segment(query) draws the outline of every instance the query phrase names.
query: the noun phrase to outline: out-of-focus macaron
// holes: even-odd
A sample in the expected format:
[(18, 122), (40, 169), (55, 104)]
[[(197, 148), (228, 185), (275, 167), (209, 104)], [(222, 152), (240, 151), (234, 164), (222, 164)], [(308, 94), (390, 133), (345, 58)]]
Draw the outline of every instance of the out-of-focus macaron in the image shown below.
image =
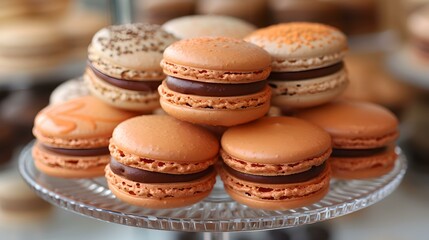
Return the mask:
[(304, 120), (288, 117), (265, 117), (254, 122), (230, 128), (223, 135), (221, 141), (221, 156), (223, 160), (223, 165), (220, 172), (227, 193), (236, 201), (254, 208), (273, 210), (281, 210), (305, 206), (318, 201), (323, 198), (329, 189), (330, 173), (329, 165), (325, 163), (331, 152), (331, 139), (328, 133), (319, 127)]
[(413, 12), (409, 17), (407, 23), (407, 27), (410, 34), (410, 38), (412, 48), (416, 56), (420, 57), (421, 60), (429, 61), (429, 4), (428, 4)]
[(136, 23), (137, 24), (130, 24), (111, 26), (100, 30), (94, 36), (88, 50), (88, 64), (84, 79), (93, 95), (107, 103), (118, 108), (142, 112), (150, 112), (159, 107), (159, 96), (157, 92), (157, 88), (165, 77), (160, 66), (160, 63), (164, 49), (172, 43), (177, 40), (174, 36), (166, 32), (156, 25)]
[(154, 24), (162, 24), (171, 19), (194, 14), (195, 4), (196, 6), (196, 0), (140, 0), (136, 1), (136, 5), (137, 11), (135, 11), (136, 18), (138, 22), (144, 22)]
[(109, 22), (106, 15), (96, 11), (84, 10), (77, 10), (75, 11), (70, 11), (69, 13), (59, 20), (59, 26), (60, 30), (65, 37), (69, 48), (71, 56), (80, 59), (85, 59), (87, 56), (88, 45), (89, 45), (94, 34), (100, 29), (109, 25)]
[(54, 104), (63, 103), (72, 99), (90, 95), (89, 89), (87, 87), (84, 83), (83, 79), (84, 78), (80, 77), (75, 79), (71, 79), (61, 84), (56, 88), (53, 91), (50, 96), (49, 103), (50, 104)]
[(266, 20), (267, 0), (248, 0), (244, 1), (240, 0), (199, 0), (197, 6), (196, 10), (198, 14), (204, 14), (225, 15), (239, 18), (252, 23), (258, 26), (261, 26), (265, 24)]
[(220, 36), (224, 37), (243, 38), (253, 32), (256, 28), (252, 24), (248, 23), (243, 20), (236, 18), (227, 16), (213, 15), (196, 15), (192, 16), (187, 16), (179, 18), (174, 19), (167, 22), (162, 26), (164, 30), (174, 35), (180, 39), (185, 39), (189, 38), (209, 36), (216, 37)]
[(25, 1), (26, 0), (4, 0), (0, 2), (0, 21), (7, 21), (18, 18), (22, 17), (29, 13), (30, 10)]
[(199, 124), (221, 126), (230, 126), (240, 124), (254, 120), (263, 116), (269, 111), (271, 92), (266, 81), (271, 69), (270, 65), (271, 59), (267, 52), (255, 45), (238, 39), (222, 37), (202, 37), (178, 41), (166, 49), (161, 65), (167, 77), (159, 88), (161, 107), (170, 115), (181, 120)]
[(244, 39), (259, 46), (260, 46), (270, 53), (272, 57), (272, 71), (269, 79), (269, 83), (272, 88), (273, 92), (272, 104), (285, 109), (290, 108), (301, 108), (310, 107), (326, 103), (334, 99), (344, 91), (348, 83), (347, 73), (344, 66), (343, 58), (347, 50), (347, 40), (344, 34), (332, 27), (325, 25), (313, 23), (287, 23), (272, 26), (258, 30)]
[(0, 24), (0, 75), (12, 75), (18, 73), (42, 73), (52, 69), (62, 63), (65, 59), (67, 51), (65, 40), (54, 23), (46, 21), (26, 19)]
[(356, 179), (377, 177), (386, 174), (393, 168), (397, 155), (395, 152), (395, 141), (398, 137), (398, 120), (391, 112), (384, 108), (375, 104), (364, 102), (340, 100), (315, 108), (307, 109), (296, 113), (296, 116), (314, 123), (326, 130), (331, 135), (333, 144), (333, 152), (329, 160), (333, 173), (333, 177), (344, 179)]
[(132, 118), (120, 124), (114, 131), (109, 147), (112, 160), (106, 168), (105, 175), (110, 189), (114, 195), (125, 202), (147, 208), (159, 209), (164, 208), (174, 208), (193, 204), (207, 197), (214, 186), (216, 173), (213, 164), (216, 162), (219, 148), (219, 142), (211, 133), (200, 127), (165, 116), (148, 115)]
[(67, 178), (82, 178), (99, 176), (103, 175), (104, 168), (110, 160), (108, 147), (110, 138), (114, 129), (118, 124), (127, 119), (135, 116), (136, 114), (114, 108), (91, 96), (87, 96), (68, 101), (63, 103), (49, 106), (44, 109), (36, 116), (34, 124), (33, 133), (37, 139), (32, 152), (36, 167), (41, 171), (51, 176)]

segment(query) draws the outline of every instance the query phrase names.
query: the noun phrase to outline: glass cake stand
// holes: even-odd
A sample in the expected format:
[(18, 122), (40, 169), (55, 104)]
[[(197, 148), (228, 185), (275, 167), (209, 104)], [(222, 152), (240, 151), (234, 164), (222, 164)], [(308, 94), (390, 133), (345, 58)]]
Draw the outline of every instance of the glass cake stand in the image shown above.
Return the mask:
[(314, 204), (305, 207), (282, 211), (268, 211), (249, 208), (232, 200), (224, 191), (221, 181), (218, 179), (214, 189), (210, 196), (204, 200), (191, 206), (181, 208), (160, 210), (152, 210), (133, 206), (122, 202), (115, 197), (107, 187), (105, 178), (83, 179), (76, 180), (53, 178), (40, 172), (35, 168), (31, 154), (32, 142), (23, 149), (19, 159), (19, 169), (26, 182), (44, 199), (57, 206), (70, 211), (104, 221), (142, 228), (164, 230), (198, 232), (206, 232), (203, 239), (220, 238), (228, 236), (222, 232), (266, 230), (293, 227), (322, 221), (345, 215), (367, 207), (381, 200), (393, 192), (400, 183), (406, 171), (407, 164), (406, 158), (399, 148), (396, 149), (399, 155), (394, 168), (388, 175), (369, 180), (356, 180), (346, 181), (332, 180), (329, 193), (325, 198)]

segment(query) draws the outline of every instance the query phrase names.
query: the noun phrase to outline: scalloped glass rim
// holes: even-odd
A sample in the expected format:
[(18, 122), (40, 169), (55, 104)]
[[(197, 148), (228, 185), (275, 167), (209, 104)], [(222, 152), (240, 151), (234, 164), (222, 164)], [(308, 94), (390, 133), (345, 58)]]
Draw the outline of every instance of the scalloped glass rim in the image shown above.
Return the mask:
[(104, 221), (137, 227), (162, 230), (201, 232), (223, 232), (264, 230), (293, 227), (322, 221), (345, 215), (367, 207), (381, 200), (393, 192), (401, 182), (407, 167), (406, 158), (400, 149), (396, 149), (399, 155), (394, 168), (391, 172), (381, 177), (368, 180), (354, 180), (348, 181), (332, 180), (329, 193), (325, 198), (314, 204), (305, 207), (282, 211), (269, 211), (249, 208), (230, 199), (228, 195), (224, 192), (223, 187), (219, 179), (211, 195), (204, 200), (191, 206), (181, 208), (160, 210), (152, 210), (129, 205), (117, 199), (106, 186), (105, 178), (69, 180), (50, 177), (40, 172), (35, 168), (31, 154), (32, 142), (23, 149), (19, 158), (19, 167), (21, 175), (30, 186), (45, 200), (57, 206), (70, 211)]

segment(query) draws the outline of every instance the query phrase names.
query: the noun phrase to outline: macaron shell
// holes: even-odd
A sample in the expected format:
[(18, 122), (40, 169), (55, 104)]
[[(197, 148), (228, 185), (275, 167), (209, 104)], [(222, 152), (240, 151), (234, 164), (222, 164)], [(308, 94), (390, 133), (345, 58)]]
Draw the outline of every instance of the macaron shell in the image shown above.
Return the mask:
[(101, 101), (92, 96), (86, 96), (80, 98), (74, 99), (64, 103), (55, 105), (50, 105), (37, 114), (33, 131), (37, 138), (46, 144), (59, 147), (74, 148), (82, 148), (85, 143), (90, 144), (90, 147), (105, 146), (115, 127), (121, 122), (136, 115), (133, 113), (124, 111), (113, 108), (105, 104)]
[(167, 22), (161, 27), (166, 31), (174, 35), (180, 39), (184, 39), (205, 36), (220, 36), (238, 38), (242, 38), (254, 31), (257, 28), (251, 24), (244, 21), (238, 18), (231, 17), (227, 16), (213, 15), (195, 15), (191, 16), (186, 16), (174, 19)]
[(261, 48), (253, 44), (238, 39), (222, 37), (201, 37), (199, 38), (185, 39), (172, 44), (165, 50), (162, 65), (165, 74), (191, 80), (209, 82), (236, 82), (241, 83), (259, 81), (266, 79), (270, 71), (271, 58), (269, 54)]
[(50, 96), (49, 103), (52, 104), (64, 103), (65, 102), (79, 97), (86, 96), (90, 95), (89, 89), (86, 87), (82, 77), (78, 77), (80, 78), (70, 79), (56, 87)]
[(315, 108), (308, 109), (297, 112), (295, 116), (309, 121), (318, 125), (331, 134), (333, 142), (333, 148), (348, 149), (365, 149), (386, 146), (396, 140), (398, 136), (398, 120), (391, 112), (384, 108), (375, 104), (364, 102), (341, 100), (340, 100)]
[(270, 80), (270, 84), (271, 86), (275, 85), (277, 87), (272, 87), (273, 96), (272, 101), (272, 105), (282, 108), (306, 108), (321, 105), (329, 102), (341, 95), (347, 87), (349, 82), (346, 71), (342, 69), (340, 72), (330, 75), (318, 78), (302, 80), (300, 81), (282, 81)]
[(297, 163), (320, 156), (327, 152), (331, 147), (331, 140), (329, 134), (319, 127), (308, 122), (300, 119), (289, 117), (266, 117), (247, 124), (229, 128), (224, 134), (221, 141), (222, 149), (234, 158), (253, 163), (270, 164), (282, 164)]
[(253, 43), (265, 49), (272, 57), (272, 65), (273, 71), (299, 71), (319, 68), (337, 63), (342, 60), (347, 49), (347, 40), (345, 35), (337, 29), (326, 25), (314, 23), (296, 22), (298, 23), (285, 23), (271, 26), (266, 28), (259, 29), (244, 39), (247, 41)]
[(270, 105), (271, 90), (268, 86), (264, 91), (252, 95), (248, 95), (233, 97), (208, 97), (182, 94), (169, 90), (167, 86), (164, 84), (159, 87), (159, 91), (161, 96), (160, 103), (165, 112), (170, 115), (181, 120), (198, 124), (217, 126), (232, 126), (252, 121), (264, 116), (268, 112)]
[(291, 184), (267, 184), (255, 183), (236, 178), (223, 170), (219, 172), (225, 187), (225, 190), (235, 201), (253, 208), (272, 210), (283, 210), (306, 206), (316, 202), (322, 199), (326, 195), (329, 190), (329, 185), (331, 172), (328, 166), (319, 176), (306, 182)]
[(37, 169), (46, 174), (51, 176), (65, 178), (85, 178), (101, 176), (103, 175), (105, 165), (109, 163), (110, 159), (110, 155), (105, 155), (89, 157), (83, 157), (69, 156), (53, 153), (44, 149), (37, 145), (35, 145), (32, 150), (32, 155)]
[(154, 71), (161, 72), (162, 70), (159, 64), (162, 58), (162, 53), (167, 46), (177, 40), (174, 36), (166, 32), (156, 25), (137, 23), (135, 24), (126, 24), (107, 27), (102, 29), (95, 34), (92, 40), (90, 48), (92, 54), (97, 56), (107, 62), (106, 68), (96, 69), (112, 77), (122, 78), (123, 74), (113, 74), (109, 70), (109, 65), (113, 70), (117, 65), (128, 70), (147, 71)]
[(332, 170), (332, 174), (334, 178), (343, 179), (362, 179), (373, 178), (382, 176), (386, 174), (392, 170), (395, 164), (398, 155), (395, 151), (394, 147), (390, 147), (387, 151), (372, 156), (364, 157), (356, 157), (352, 158), (340, 157), (330, 157), (329, 162), (331, 166)]
[(159, 184), (149, 184), (134, 182), (114, 174), (108, 164), (105, 174), (109, 188), (115, 196), (121, 200), (130, 204), (153, 209), (160, 209), (173, 208), (191, 205), (202, 200), (209, 195), (215, 183), (216, 179), (215, 180), (216, 172), (202, 178), (191, 182)]
[(119, 149), (139, 157), (162, 161), (173, 161), (179, 163), (192, 163), (210, 161), (217, 157), (219, 147), (219, 143), (214, 135), (204, 128), (180, 121), (168, 116), (151, 115), (132, 118), (123, 122), (114, 130), (111, 142)]
[(144, 92), (128, 90), (117, 87), (99, 79), (91, 70), (87, 70), (84, 76), (84, 81), (90, 92), (95, 96), (107, 104), (117, 108), (132, 111), (143, 113), (150, 113), (155, 109), (159, 108), (159, 95), (156, 91), (152, 92)]

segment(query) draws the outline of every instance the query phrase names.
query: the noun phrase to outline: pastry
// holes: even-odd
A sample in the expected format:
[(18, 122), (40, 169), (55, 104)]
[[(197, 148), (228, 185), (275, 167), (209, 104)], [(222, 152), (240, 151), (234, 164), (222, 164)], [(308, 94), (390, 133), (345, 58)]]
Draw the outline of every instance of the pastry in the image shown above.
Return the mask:
[(88, 50), (88, 65), (84, 77), (84, 79), (93, 95), (113, 106), (118, 108), (146, 113), (150, 112), (159, 107), (159, 96), (156, 90), (165, 77), (159, 64), (162, 58), (162, 54), (165, 48), (176, 40), (174, 36), (166, 32), (156, 25), (136, 23), (137, 24), (130, 24), (111, 26), (100, 30), (94, 36)]
[(82, 77), (80, 77), (75, 79), (71, 79), (61, 84), (56, 88), (54, 90), (51, 94), (50, 97), (49, 104), (56, 104), (65, 102), (79, 97), (91, 95), (87, 87), (84, 83)]
[(238, 39), (222, 37), (202, 37), (182, 40), (173, 44), (165, 50), (161, 65), (167, 77), (159, 88), (161, 107), (170, 115), (181, 120), (199, 124), (221, 126), (231, 126), (251, 121), (261, 117), (269, 111), (271, 92), (266, 81), (271, 69), (270, 65), (271, 59), (268, 53), (255, 45)]
[(199, 201), (208, 196), (214, 186), (216, 173), (213, 164), (216, 162), (219, 148), (219, 142), (211, 133), (200, 127), (165, 116), (150, 115), (132, 118), (118, 125), (114, 131), (109, 147), (112, 158), (110, 164), (106, 166), (105, 175), (110, 189), (114, 195), (123, 201), (131, 204), (153, 209), (172, 208), (190, 205)]
[(48, 175), (66, 178), (81, 178), (94, 177), (103, 175), (105, 165), (110, 162), (110, 157), (108, 148), (109, 140), (115, 127), (123, 121), (134, 116), (134, 113), (116, 109), (91, 96), (87, 96), (68, 101), (61, 104), (51, 105), (42, 110), (35, 118), (33, 132), (37, 140), (33, 148), (32, 153), (35, 162), (35, 166), (42, 172)]
[(223, 181), (226, 192), (235, 200), (250, 207), (271, 210), (282, 210), (306, 206), (318, 201), (323, 198), (329, 189), (330, 173), (329, 165), (325, 163), (331, 152), (331, 138), (323, 129), (306, 121), (290, 117), (266, 117), (250, 123), (230, 128), (223, 134), (221, 141), (221, 150), (220, 154), (223, 160), (220, 175)]
[(238, 38), (242, 38), (248, 35), (256, 29), (253, 25), (242, 20), (237, 18), (227, 16), (213, 15), (195, 15), (193, 16), (187, 16), (174, 19), (167, 22), (162, 26), (165, 31), (169, 32), (175, 36), (180, 39), (184, 39), (196, 37), (212, 36), (214, 37), (218, 36)]
[(291, 108), (301, 108), (310, 107), (326, 103), (334, 99), (344, 91), (348, 82), (347, 74), (344, 66), (343, 59), (347, 49), (347, 40), (344, 34), (332, 27), (326, 25), (311, 23), (287, 23), (272, 26), (258, 30), (249, 36), (245, 38), (245, 40), (260, 46), (270, 53), (272, 57), (272, 71), (269, 77), (269, 84), (272, 88), (273, 92), (272, 104), (284, 109)]
[(333, 177), (344, 179), (358, 179), (378, 177), (383, 175), (391, 171), (395, 163), (397, 156), (395, 149), (395, 141), (398, 137), (398, 121), (394, 115), (386, 109), (378, 105), (366, 102), (340, 100), (315, 108), (303, 110), (297, 113), (296, 116), (314, 123), (326, 130), (331, 135), (333, 144), (333, 152), (329, 160), (333, 173)]
[(67, 51), (65, 41), (59, 31), (53, 23), (46, 21), (25, 19), (27, 20), (18, 20), (0, 25), (0, 76), (4, 76), (4, 81), (8, 79), (7, 76), (12, 76), (24, 73), (37, 74), (44, 73), (51, 70), (55, 67), (64, 62)]

